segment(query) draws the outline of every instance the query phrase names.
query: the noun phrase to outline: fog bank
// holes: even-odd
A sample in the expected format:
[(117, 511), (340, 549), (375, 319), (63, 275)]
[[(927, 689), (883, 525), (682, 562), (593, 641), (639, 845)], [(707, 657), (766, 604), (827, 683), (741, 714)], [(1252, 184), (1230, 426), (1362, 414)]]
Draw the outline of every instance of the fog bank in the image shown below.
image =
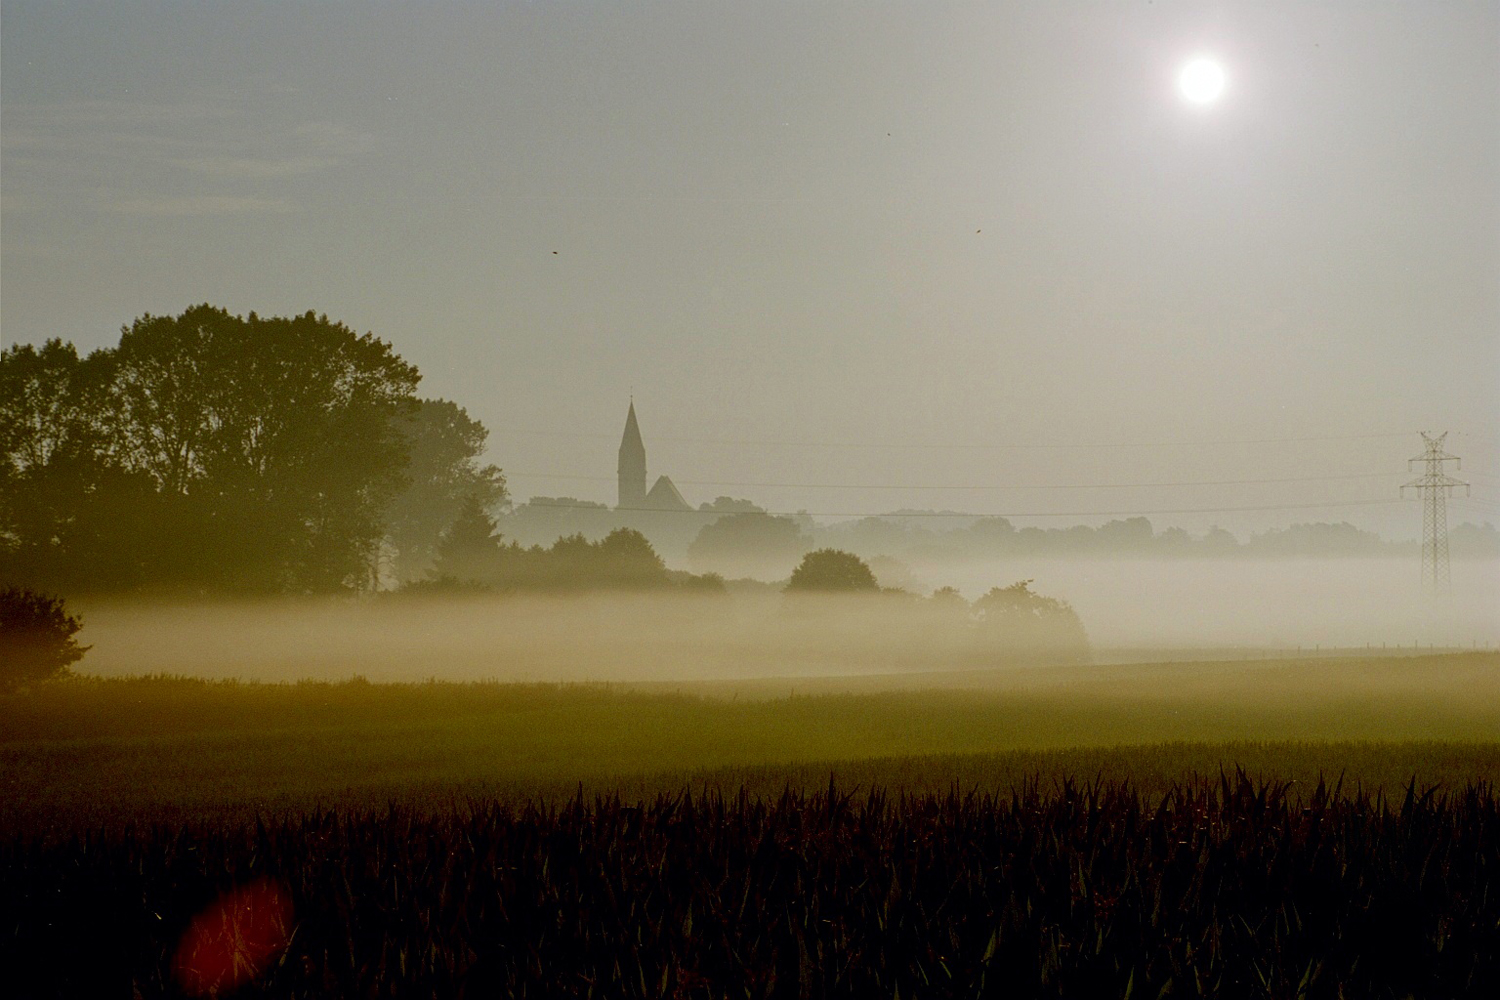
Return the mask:
[[(187, 604), (101, 603), (80, 605), (86, 626), (79, 639), (94, 646), (78, 669), (99, 676), (158, 674), (267, 680), (340, 679), (359, 674), (373, 681), (490, 679), (508, 681), (678, 681), (827, 676), (1025, 667), (1046, 658), (1007, 657), (974, 639), (972, 626), (923, 600), (884, 595), (859, 601), (817, 601), (789, 609), (780, 594), (755, 596), (638, 596), (378, 598)], [(1406, 561), (1360, 560), (1215, 563), (1069, 560), (993, 567), (913, 566), (913, 574), (927, 584), (956, 585), (972, 600), (992, 586), (1032, 577), (1035, 591), (1072, 602), (1087, 630), (1095, 660), (1166, 657), (1169, 650), (1219, 650), (1225, 657), (1313, 647), (1484, 646), (1500, 642), (1500, 563), (1454, 563), (1453, 600), (1444, 608), (1423, 600)]]

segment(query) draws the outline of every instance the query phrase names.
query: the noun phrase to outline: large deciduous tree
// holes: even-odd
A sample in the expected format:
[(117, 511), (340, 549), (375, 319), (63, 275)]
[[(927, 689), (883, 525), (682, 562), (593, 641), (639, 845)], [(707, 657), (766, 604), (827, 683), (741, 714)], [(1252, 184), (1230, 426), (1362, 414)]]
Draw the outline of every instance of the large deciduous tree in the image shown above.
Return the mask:
[(178, 501), (188, 576), (215, 579), (221, 565), (233, 574), (219, 584), (248, 591), (318, 591), (339, 588), (366, 571), (382, 531), (384, 507), (401, 486), (405, 450), (392, 418), (411, 410), (419, 374), (383, 341), (311, 313), (289, 318), (236, 317), (205, 304), (176, 317), (144, 317), (122, 332), (112, 383), (118, 421), (115, 431), (125, 464), (151, 474), (162, 494)]
[[(115, 581), (100, 578), (91, 562), (124, 545), (135, 581), (201, 590), (259, 592), (331, 590), (366, 577), (390, 501), (402, 486), (407, 445), (394, 422), (413, 408), (418, 373), (384, 342), (309, 312), (298, 317), (239, 317), (205, 304), (175, 317), (144, 316), (123, 331), (119, 345), (79, 360), (71, 347), (58, 344), (5, 352), (0, 406), (14, 407), (31, 421), (4, 438), (5, 559), (14, 578), (84, 576), (82, 589), (111, 589)], [(131, 546), (120, 529), (93, 539), (84, 512), (62, 517), (52, 528), (22, 523), (48, 490), (71, 497), (77, 507), (148, 515)]]

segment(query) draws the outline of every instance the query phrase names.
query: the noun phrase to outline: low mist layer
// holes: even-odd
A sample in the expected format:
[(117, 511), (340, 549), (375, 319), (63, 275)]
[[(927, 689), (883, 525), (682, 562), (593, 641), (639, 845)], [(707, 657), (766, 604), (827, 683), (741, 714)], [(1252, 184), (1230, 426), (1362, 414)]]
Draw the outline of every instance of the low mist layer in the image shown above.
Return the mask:
[[(358, 674), (373, 680), (670, 681), (967, 670), (1035, 663), (975, 642), (949, 612), (890, 595), (798, 603), (798, 613), (776, 592), (707, 596), (684, 594), (637, 595), (400, 597), (192, 604), (106, 602), (80, 605), (86, 625), (79, 639), (94, 646), (79, 666), (84, 673), (108, 676), (159, 674), (268, 680), (341, 679)], [(1037, 593), (1068, 600), (1078, 612), (1096, 660), (1130, 658), (1129, 649), (1234, 648), (1245, 652), (1341, 647), (1486, 646), (1500, 641), (1493, 600), (1500, 592), (1500, 563), (1455, 563), (1454, 601), (1439, 613), (1420, 599), (1406, 561), (1360, 560), (1218, 564), (1075, 560), (972, 568), (914, 566), (924, 583), (955, 584), (971, 596), (1019, 577), (1034, 577)]]
[(426, 679), (532, 681), (689, 681), (778, 676), (809, 676), (986, 668), (1087, 659), (1087, 650), (1018, 649), (969, 618), (962, 601), (956, 610), (924, 599), (878, 594), (865, 597), (628, 596), (596, 594), (547, 598), (531, 596), (391, 597), (371, 600), (168, 606), (108, 605), (89, 611), (87, 639), (96, 645), (84, 665), (88, 673), (110, 676), (160, 674), (264, 680), (340, 679), (358, 675), (377, 681)]
[(1439, 603), (1422, 592), (1417, 558), (1185, 560), (1103, 559), (1014, 560), (1000, 563), (911, 562), (910, 569), (920, 584), (952, 586), (972, 595), (1002, 578), (1032, 577), (1039, 592), (1064, 598), (1077, 610), (1096, 649), (1127, 647), (1240, 647), (1251, 649), (1387, 646), (1483, 646), (1500, 642), (1500, 560), (1454, 560), (1451, 594)]

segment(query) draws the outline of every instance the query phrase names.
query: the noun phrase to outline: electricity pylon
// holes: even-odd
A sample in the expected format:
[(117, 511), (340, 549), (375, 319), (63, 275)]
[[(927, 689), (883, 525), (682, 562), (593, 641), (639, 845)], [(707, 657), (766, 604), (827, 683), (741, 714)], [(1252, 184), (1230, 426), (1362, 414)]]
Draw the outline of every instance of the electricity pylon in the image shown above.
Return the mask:
[(1409, 460), (1408, 467), (1420, 462), (1425, 463), (1425, 474), (1401, 487), (1402, 495), (1407, 488), (1415, 489), (1423, 503), (1423, 536), (1421, 566), (1423, 585), (1435, 595), (1446, 595), (1450, 588), (1449, 557), (1447, 533), (1446, 500), (1456, 487), (1463, 486), (1468, 496), (1469, 484), (1445, 474), (1443, 463), (1450, 460), (1456, 463), (1456, 470), (1461, 468), (1461, 459), (1444, 452), (1444, 443), (1447, 432), (1434, 436), (1422, 431), (1425, 448), (1424, 454)]

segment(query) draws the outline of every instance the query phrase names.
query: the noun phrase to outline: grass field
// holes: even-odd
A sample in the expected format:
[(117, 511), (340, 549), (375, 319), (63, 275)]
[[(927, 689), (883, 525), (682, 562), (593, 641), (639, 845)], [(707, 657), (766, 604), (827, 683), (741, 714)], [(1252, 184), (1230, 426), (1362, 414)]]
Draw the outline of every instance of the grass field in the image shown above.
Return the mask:
[(702, 998), (1055, 996), (1492, 997), (1500, 979), (1500, 654), (1236, 661), (635, 685), (246, 683), (164, 678), (71, 679), (0, 699), (0, 960), (19, 995), (453, 996)]
[(813, 680), (626, 686), (462, 684), (246, 684), (173, 679), (72, 680), (0, 701), (0, 823), (10, 829), (131, 817), (178, 817), (457, 795), (520, 797), (588, 789), (646, 795), (691, 784), (778, 791), (787, 783), (816, 788), (835, 770), (850, 784), (943, 791), (953, 784), (994, 789), (1032, 773), (1130, 779), (1146, 789), (1238, 764), (1265, 777), (1314, 783), (1319, 773), (1385, 789), (1410, 780), (1448, 783), (1500, 775), (1500, 653), (1424, 657), (1141, 665)]

